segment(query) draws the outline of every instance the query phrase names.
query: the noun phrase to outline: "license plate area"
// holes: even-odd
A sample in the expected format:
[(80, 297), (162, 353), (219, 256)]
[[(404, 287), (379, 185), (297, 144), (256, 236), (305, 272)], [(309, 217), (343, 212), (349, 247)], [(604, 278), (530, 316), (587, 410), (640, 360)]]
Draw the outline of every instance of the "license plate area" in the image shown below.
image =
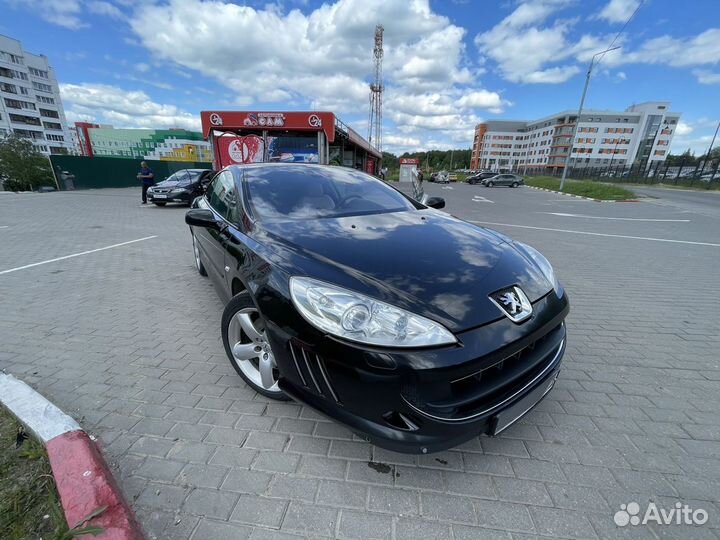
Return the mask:
[(153, 198), (158, 199), (167, 199), (167, 195), (163, 194), (155, 194), (154, 193)]
[(540, 385), (515, 404), (497, 414), (494, 418), (494, 426), (491, 433), (492, 436), (497, 435), (512, 425), (521, 418), (535, 406), (553, 387), (560, 371), (557, 371)]

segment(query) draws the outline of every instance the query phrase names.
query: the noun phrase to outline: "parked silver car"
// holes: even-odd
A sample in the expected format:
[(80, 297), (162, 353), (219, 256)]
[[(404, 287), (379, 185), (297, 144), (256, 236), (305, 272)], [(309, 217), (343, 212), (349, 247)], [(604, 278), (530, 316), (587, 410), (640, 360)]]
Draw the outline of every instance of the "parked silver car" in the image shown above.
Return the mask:
[(498, 175), (488, 178), (482, 180), (481, 184), (488, 187), (499, 186), (506, 186), (514, 188), (524, 184), (524, 179), (520, 176), (512, 174), (498, 174)]

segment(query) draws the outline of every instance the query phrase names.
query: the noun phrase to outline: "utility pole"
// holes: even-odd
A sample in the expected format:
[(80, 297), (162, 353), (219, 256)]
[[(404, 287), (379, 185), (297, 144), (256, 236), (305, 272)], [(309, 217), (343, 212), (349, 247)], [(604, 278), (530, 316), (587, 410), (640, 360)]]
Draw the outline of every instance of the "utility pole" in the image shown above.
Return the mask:
[(605, 53), (621, 48), (616, 46), (597, 53), (593, 56), (589, 65), (577, 115), (576, 121), (573, 128), (570, 136), (570, 140), (564, 166), (560, 184), (560, 191), (563, 191), (571, 156), (572, 149), (579, 124), (589, 83), (594, 65), (596, 56), (607, 54)]
[(703, 163), (699, 176), (702, 176), (706, 164), (710, 158), (710, 155), (712, 151), (714, 144), (716, 138), (718, 133), (718, 130), (720, 130), (720, 122), (718, 122), (718, 126), (717, 126), (709, 147), (704, 160)]
[(450, 164), (450, 168), (449, 172), (452, 171), (453, 167), (453, 161), (454, 149), (451, 149)]

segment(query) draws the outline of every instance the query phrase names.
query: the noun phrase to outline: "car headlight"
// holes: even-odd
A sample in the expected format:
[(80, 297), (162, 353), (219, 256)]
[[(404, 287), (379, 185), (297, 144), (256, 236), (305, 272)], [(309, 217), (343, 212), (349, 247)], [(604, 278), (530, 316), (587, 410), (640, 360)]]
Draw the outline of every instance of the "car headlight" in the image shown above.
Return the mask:
[(517, 241), (513, 243), (526, 255), (531, 259), (540, 270), (544, 276), (553, 287), (556, 293), (561, 297), (561, 287), (551, 264), (547, 259), (547, 258), (534, 248), (526, 244)]
[(356, 342), (385, 347), (423, 347), (457, 343), (453, 334), (441, 325), (428, 319), (366, 296), (359, 293), (307, 277), (290, 277), (290, 291), (294, 305), (304, 318), (311, 324), (321, 330), (341, 338)]
[(188, 191), (187, 189), (183, 188), (175, 188), (170, 191), (171, 194), (178, 194), (187, 193)]

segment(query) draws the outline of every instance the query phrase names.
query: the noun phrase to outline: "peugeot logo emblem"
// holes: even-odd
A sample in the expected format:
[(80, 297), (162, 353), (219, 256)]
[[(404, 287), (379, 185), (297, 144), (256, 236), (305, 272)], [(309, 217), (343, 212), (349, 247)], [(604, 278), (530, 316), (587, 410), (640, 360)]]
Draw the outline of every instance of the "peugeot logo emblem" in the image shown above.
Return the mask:
[(532, 304), (519, 286), (513, 286), (508, 288), (497, 291), (489, 296), (490, 300), (511, 320), (516, 323), (520, 323), (529, 318), (532, 314)]

